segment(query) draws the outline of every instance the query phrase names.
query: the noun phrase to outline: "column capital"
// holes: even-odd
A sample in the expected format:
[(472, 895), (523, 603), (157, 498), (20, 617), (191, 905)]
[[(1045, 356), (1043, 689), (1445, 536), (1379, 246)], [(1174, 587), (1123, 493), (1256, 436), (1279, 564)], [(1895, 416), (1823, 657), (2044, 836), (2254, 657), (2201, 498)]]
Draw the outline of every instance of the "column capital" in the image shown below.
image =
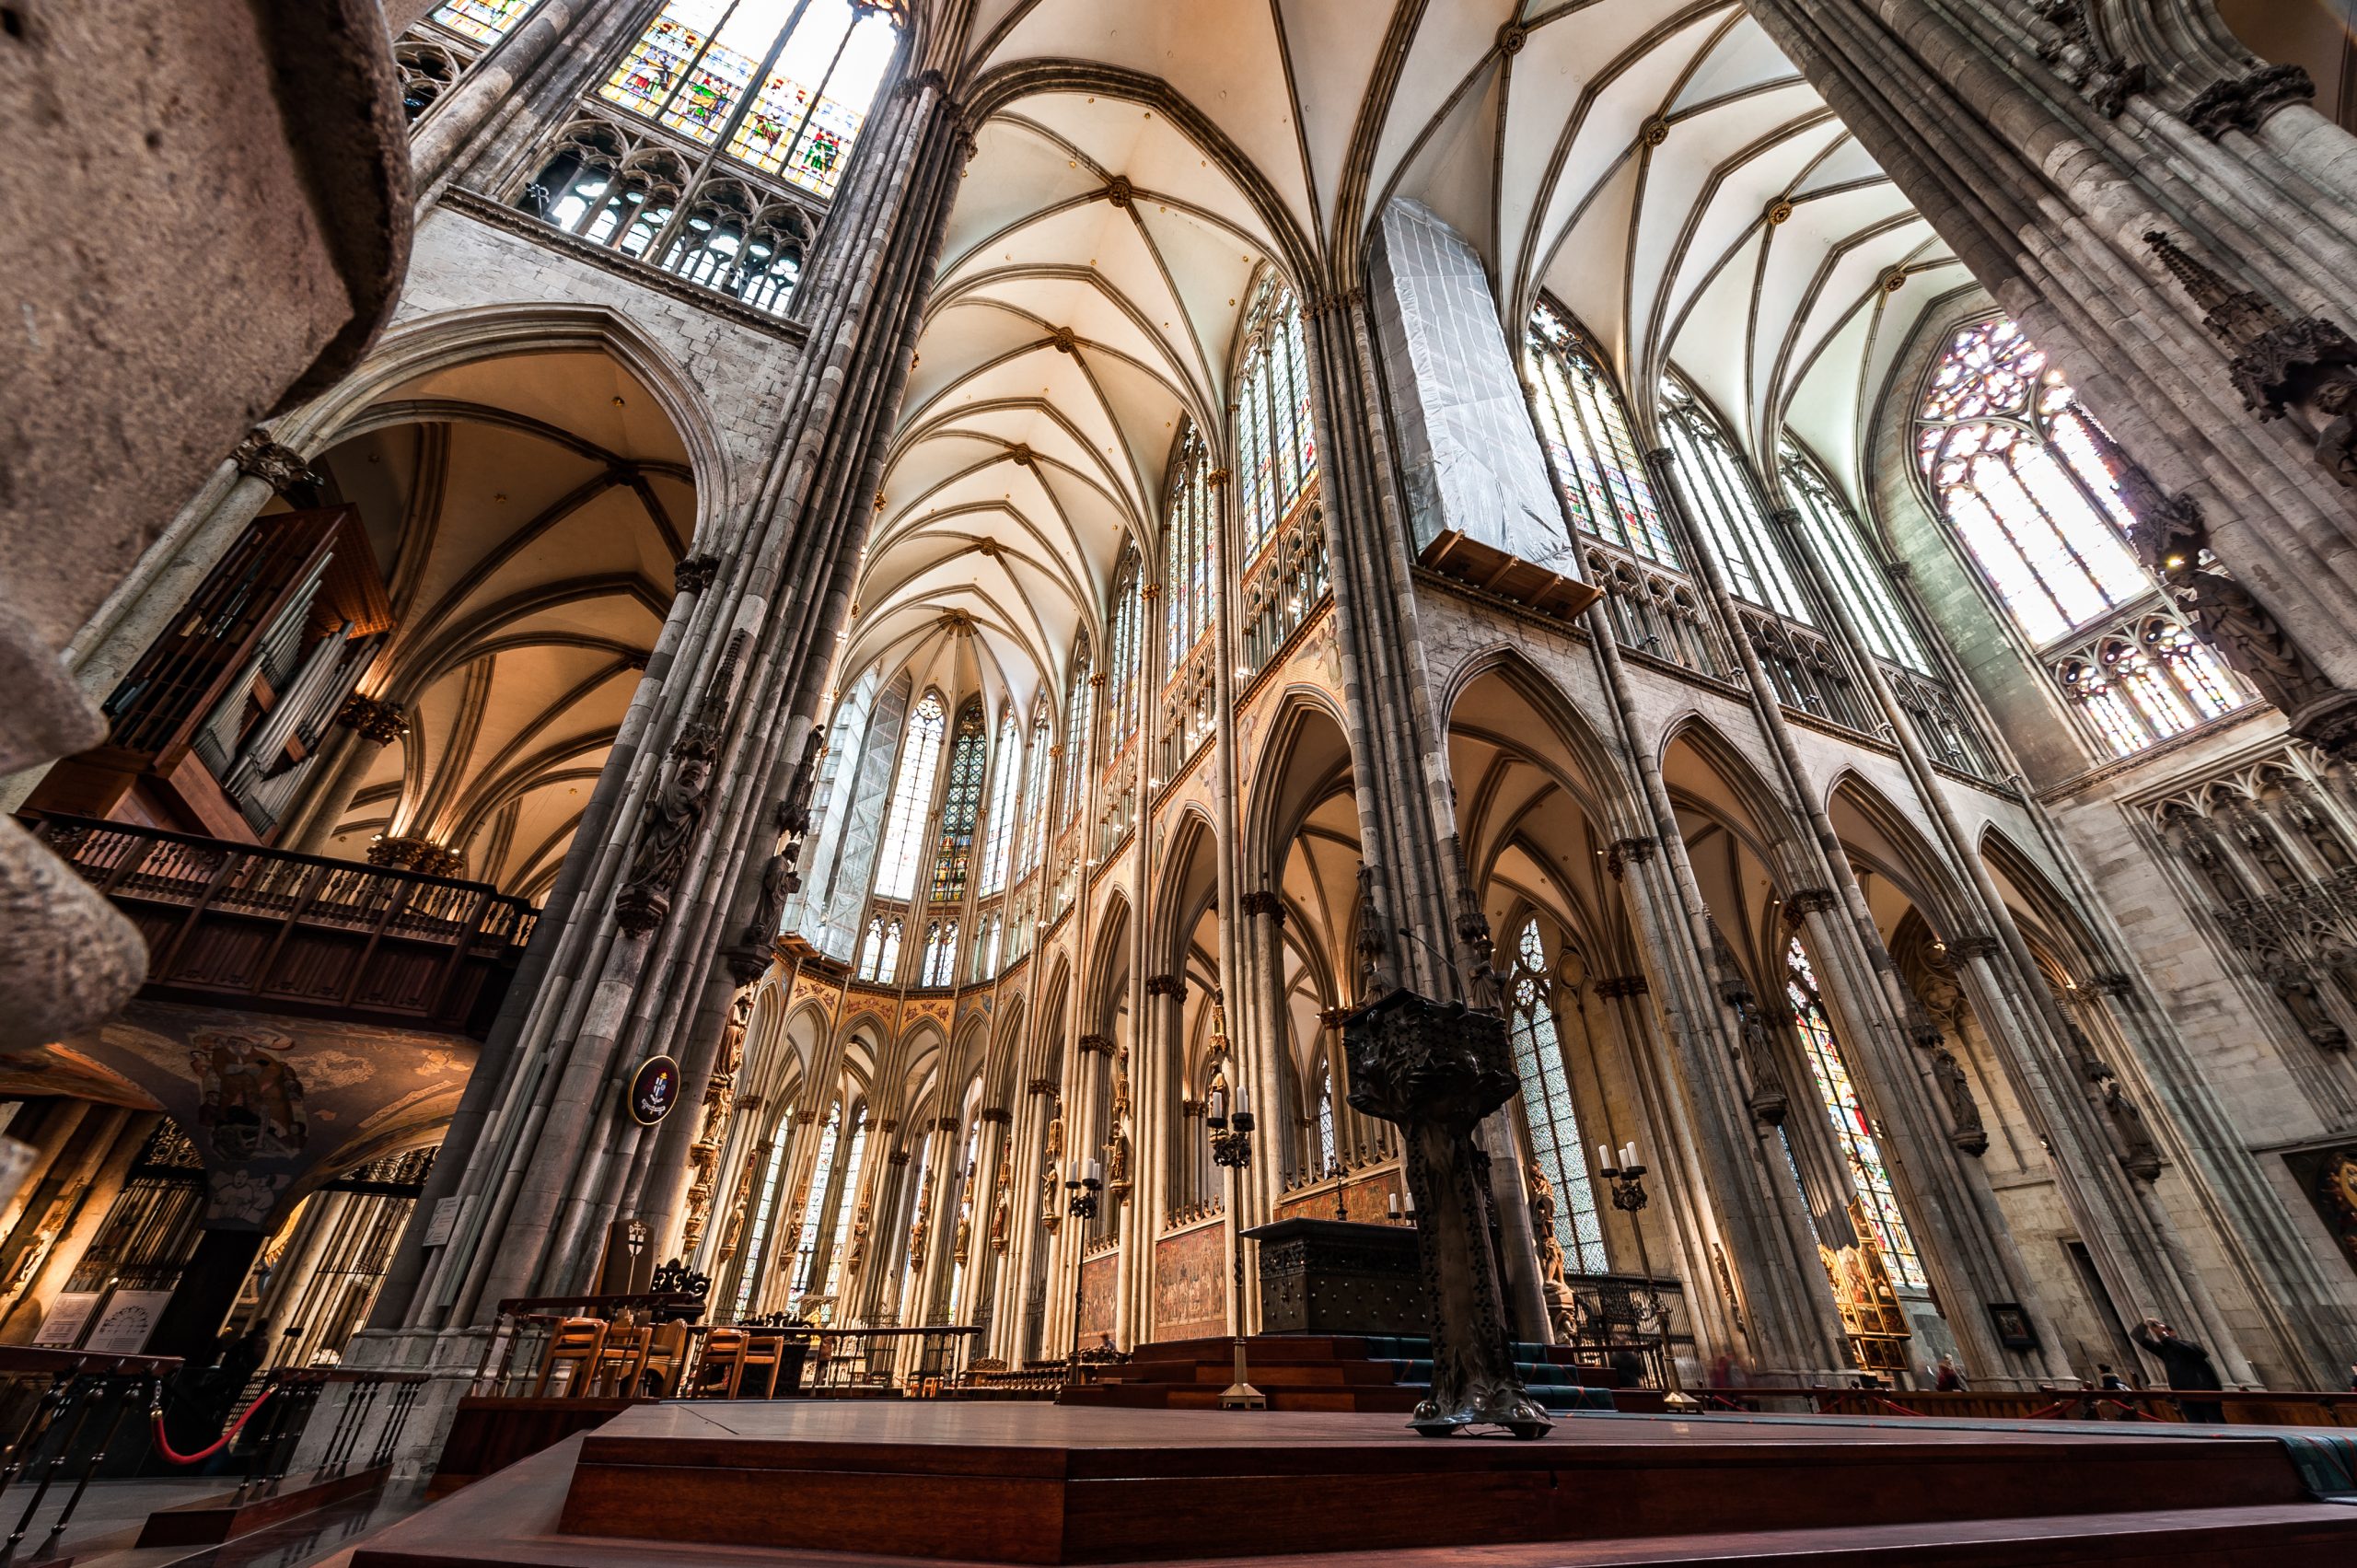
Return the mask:
[(2314, 100), (2316, 88), (2307, 71), (2295, 64), (2261, 65), (2238, 77), (2222, 78), (2201, 90), (2179, 112), (2186, 122), (2209, 140), (2218, 140), (2232, 129), (2253, 134), (2275, 113), (2296, 103)]
[(1837, 907), (1836, 896), (1830, 889), (1822, 888), (1807, 888), (1794, 890), (1785, 898), (1784, 921), (1788, 926), (1797, 928), (1810, 914), (1829, 912)]
[(673, 571), (675, 593), (682, 595), (701, 594), (709, 589), (715, 578), (721, 563), (716, 554), (707, 552), (686, 556), (675, 563)]
[(275, 442), (268, 432), (257, 426), (234, 449), (231, 459), (242, 475), (265, 481), (276, 494), (284, 494), (290, 489), (319, 485), (320, 478), (298, 451)]
[(990, 1106), (982, 1109), (979, 1113), (979, 1119), (981, 1122), (1001, 1125), (1011, 1125), (1013, 1118), (1011, 1110), (1007, 1108), (1000, 1106)]
[(1241, 912), (1248, 917), (1266, 915), (1281, 927), (1285, 922), (1286, 912), (1282, 896), (1266, 889), (1244, 892), (1239, 899)]
[(2002, 945), (1995, 936), (1984, 934), (1968, 934), (1949, 938), (1945, 944), (1951, 958), (1966, 959), (1988, 959), (1996, 958)]
[(348, 694), (334, 716), (334, 723), (354, 731), (365, 739), (380, 746), (400, 738), (409, 728), (408, 717), (400, 704), (354, 692)]
[(936, 1116), (928, 1125), (935, 1131), (955, 1132), (960, 1129), (959, 1120), (953, 1116)]
[(1183, 976), (1176, 974), (1158, 974), (1148, 977), (1144, 982), (1145, 993), (1151, 996), (1184, 997), (1187, 983)]
[(895, 1167), (905, 1167), (910, 1164), (911, 1156), (910, 1150), (905, 1147), (895, 1147), (888, 1153), (888, 1164)]
[(1607, 855), (1607, 868), (1616, 880), (1621, 879), (1627, 866), (1649, 861), (1658, 852), (1659, 842), (1655, 838), (1639, 836), (1617, 840), (1609, 846)]
[(2085, 983), (2088, 989), (2104, 995), (2127, 995), (2131, 990), (2134, 982), (2130, 975), (2119, 971), (2102, 971), (2089, 975)]
[(1044, 1077), (1037, 1077), (1028, 1081), (1027, 1091), (1029, 1095), (1054, 1097), (1059, 1094), (1059, 1086), (1055, 1080)]
[(1602, 999), (1614, 1000), (1648, 994), (1650, 991), (1649, 980), (1643, 974), (1630, 974), (1610, 977), (1598, 981), (1596, 985), (1596, 994)]
[(1095, 1052), (1110, 1056), (1114, 1051), (1114, 1042), (1109, 1036), (1100, 1033), (1090, 1033), (1080, 1036), (1076, 1043), (1077, 1049), (1084, 1053)]

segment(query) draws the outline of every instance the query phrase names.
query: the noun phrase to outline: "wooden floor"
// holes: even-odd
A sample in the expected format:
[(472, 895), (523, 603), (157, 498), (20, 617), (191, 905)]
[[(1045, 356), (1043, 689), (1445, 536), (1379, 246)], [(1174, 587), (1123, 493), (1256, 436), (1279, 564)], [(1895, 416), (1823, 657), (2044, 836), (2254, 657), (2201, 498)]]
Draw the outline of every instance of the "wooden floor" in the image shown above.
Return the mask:
[(2001, 1423), (1601, 1415), (1568, 1418), (1545, 1440), (1420, 1439), (1391, 1416), (1075, 1409), (1035, 1404), (807, 1402), (648, 1404), (459, 1493), (360, 1547), (353, 1568), (448, 1568), (457, 1563), (610, 1568), (669, 1563), (1160, 1562), (1376, 1556), (1398, 1568), (1525, 1568), (1805, 1561), (1813, 1568), (1867, 1563), (2262, 1565), (2357, 1564), (2357, 1508), (2311, 1500), (2280, 1442), (2245, 1428), (2216, 1435)]

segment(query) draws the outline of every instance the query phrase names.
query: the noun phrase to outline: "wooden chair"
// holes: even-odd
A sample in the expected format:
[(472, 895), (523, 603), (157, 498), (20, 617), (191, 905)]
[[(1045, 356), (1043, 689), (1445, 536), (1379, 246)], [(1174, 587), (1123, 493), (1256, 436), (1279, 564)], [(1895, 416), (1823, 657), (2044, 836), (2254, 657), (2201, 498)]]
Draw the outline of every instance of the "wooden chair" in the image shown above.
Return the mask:
[(584, 1318), (561, 1318), (549, 1342), (534, 1392), (535, 1397), (547, 1397), (552, 1377), (562, 1364), (569, 1368), (561, 1396), (579, 1397), (594, 1383), (605, 1345), (607, 1324), (601, 1319)]
[[(784, 1334), (772, 1332), (751, 1334), (743, 1354), (740, 1390), (730, 1397), (769, 1399), (773, 1397), (784, 1342)], [(759, 1392), (753, 1392), (753, 1387), (758, 1381)]]
[(743, 1370), (749, 1336), (741, 1329), (715, 1328), (704, 1334), (702, 1353), (690, 1384), (683, 1391), (688, 1398), (736, 1399)]
[(634, 1395), (644, 1393), (661, 1398), (672, 1397), (679, 1388), (690, 1350), (690, 1337), (686, 1322), (674, 1320), (654, 1328), (636, 1387), (630, 1391)]
[(615, 1397), (637, 1397), (652, 1344), (653, 1330), (650, 1325), (643, 1323), (610, 1324), (596, 1365), (596, 1383), (600, 1392)]

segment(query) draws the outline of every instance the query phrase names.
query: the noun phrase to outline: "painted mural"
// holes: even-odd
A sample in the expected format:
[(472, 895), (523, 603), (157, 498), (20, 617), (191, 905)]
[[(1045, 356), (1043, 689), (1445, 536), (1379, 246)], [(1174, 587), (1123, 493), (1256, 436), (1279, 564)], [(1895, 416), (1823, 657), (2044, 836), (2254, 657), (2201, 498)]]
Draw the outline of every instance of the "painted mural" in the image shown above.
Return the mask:
[(1096, 1348), (1108, 1341), (1114, 1328), (1114, 1294), (1119, 1264), (1119, 1253), (1116, 1249), (1085, 1261), (1081, 1271), (1078, 1308), (1081, 1345), (1084, 1350)]
[(2338, 1240), (2343, 1259), (2357, 1269), (2357, 1144), (2291, 1152), (2284, 1156), (2317, 1214)]
[(1227, 1332), (1226, 1293), (1229, 1267), (1224, 1224), (1217, 1219), (1157, 1241), (1155, 1262), (1155, 1338), (1160, 1342), (1222, 1336)]
[(478, 1050), (470, 1039), (350, 1023), (134, 1001), (118, 1017), (42, 1052), (119, 1079), (189, 1130), (207, 1172), (206, 1225), (217, 1229), (265, 1229), (317, 1183), (355, 1165), (426, 1142), (454, 1113)]

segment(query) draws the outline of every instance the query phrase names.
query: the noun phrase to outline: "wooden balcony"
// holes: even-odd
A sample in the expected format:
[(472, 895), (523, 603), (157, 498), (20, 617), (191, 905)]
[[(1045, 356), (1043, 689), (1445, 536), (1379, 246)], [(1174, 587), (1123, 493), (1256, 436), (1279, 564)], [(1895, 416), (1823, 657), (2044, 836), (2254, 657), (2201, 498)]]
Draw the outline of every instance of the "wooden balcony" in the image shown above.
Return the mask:
[(109, 898), (139, 927), (150, 952), (144, 997), (484, 1036), (498, 1008), (538, 914), (531, 906), (482, 884), (237, 843), (137, 825), (49, 813), (27, 813), (24, 819), (36, 836)]

